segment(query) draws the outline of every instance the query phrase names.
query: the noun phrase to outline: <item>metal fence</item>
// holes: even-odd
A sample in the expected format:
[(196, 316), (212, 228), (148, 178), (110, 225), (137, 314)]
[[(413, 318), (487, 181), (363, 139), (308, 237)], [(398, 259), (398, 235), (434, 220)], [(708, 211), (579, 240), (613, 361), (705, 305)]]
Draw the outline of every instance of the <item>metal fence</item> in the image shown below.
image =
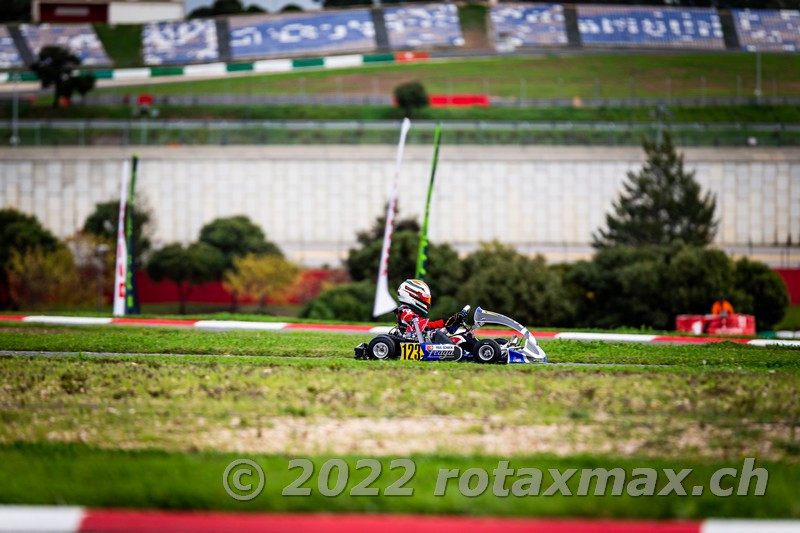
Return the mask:
[[(15, 137), (18, 145), (27, 146), (149, 145), (312, 144), (396, 144), (400, 123), (392, 121), (364, 121), (234, 120), (170, 120), (145, 117), (127, 120), (21, 120), (15, 125), (10, 121), (0, 126), (0, 138), (7, 140)], [(800, 124), (675, 123), (555, 122), (503, 122), (451, 121), (444, 124), (448, 143), (459, 144), (576, 145), (639, 145), (643, 138), (654, 138), (660, 129), (670, 132), (675, 143), (682, 146), (800, 146)], [(432, 142), (435, 122), (418, 121), (407, 141), (412, 144), (428, 144)]]
[[(507, 97), (491, 96), (491, 105), (502, 107), (532, 107), (539, 108), (568, 107), (605, 108), (654, 107), (661, 105), (691, 107), (714, 106), (756, 105), (800, 105), (800, 97), (787, 96), (783, 97), (774, 96), (770, 97), (719, 96), (709, 97), (702, 96), (684, 97), (613, 97), (580, 98), (576, 97), (544, 98)], [(251, 106), (262, 105), (301, 105), (392, 106), (394, 102), (392, 95), (364, 94), (245, 94), (230, 93), (220, 94), (188, 94), (172, 95), (158, 94), (154, 87), (152, 97), (154, 106), (190, 106), (213, 105)], [(87, 105), (135, 105), (135, 95), (97, 93), (87, 95), (84, 102)], [(4, 98), (0, 94), (0, 99), (9, 99), (8, 95)]]

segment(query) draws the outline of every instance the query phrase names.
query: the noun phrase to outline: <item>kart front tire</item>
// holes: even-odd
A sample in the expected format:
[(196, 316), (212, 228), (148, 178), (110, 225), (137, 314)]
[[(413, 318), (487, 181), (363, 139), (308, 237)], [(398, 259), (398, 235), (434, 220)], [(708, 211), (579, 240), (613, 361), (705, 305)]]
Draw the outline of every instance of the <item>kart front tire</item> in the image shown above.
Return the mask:
[(494, 339), (485, 339), (476, 343), (473, 350), (474, 360), (479, 363), (495, 363), (500, 361), (502, 357), (502, 351), (499, 344)]
[(394, 340), (390, 337), (386, 335), (379, 335), (370, 341), (367, 347), (366, 353), (368, 358), (374, 360), (385, 360), (394, 358), (396, 354), (396, 345)]

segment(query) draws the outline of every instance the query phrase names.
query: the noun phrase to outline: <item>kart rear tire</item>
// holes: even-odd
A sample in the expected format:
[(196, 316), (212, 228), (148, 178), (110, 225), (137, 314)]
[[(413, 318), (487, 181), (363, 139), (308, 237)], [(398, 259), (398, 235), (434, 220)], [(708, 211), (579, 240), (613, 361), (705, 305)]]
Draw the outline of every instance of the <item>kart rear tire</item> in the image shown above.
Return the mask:
[(496, 363), (500, 361), (502, 357), (502, 351), (499, 344), (494, 339), (485, 339), (476, 343), (473, 350), (473, 356), (475, 361), (479, 363), (483, 363), (487, 364), (492, 363)]
[(379, 335), (370, 341), (367, 347), (366, 354), (368, 359), (377, 360), (385, 360), (394, 358), (397, 352), (394, 339), (387, 335)]

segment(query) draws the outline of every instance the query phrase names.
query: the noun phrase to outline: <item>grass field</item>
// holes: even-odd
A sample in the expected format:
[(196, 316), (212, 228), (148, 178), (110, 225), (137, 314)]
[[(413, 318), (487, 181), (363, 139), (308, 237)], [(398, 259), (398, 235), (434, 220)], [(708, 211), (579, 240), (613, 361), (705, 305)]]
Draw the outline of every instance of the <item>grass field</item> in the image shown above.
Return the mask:
[(130, 24), (109, 26), (108, 24), (94, 24), (94, 28), (99, 38), (113, 63), (115, 68), (122, 68), (137, 67), (143, 65), (142, 50), (142, 24)]
[[(197, 80), (150, 85), (149, 92), (162, 95), (177, 94), (391, 94), (396, 85), (413, 80), (421, 81), (430, 94), (485, 93), (496, 97), (519, 98), (565, 98), (692, 97), (723, 97), (752, 96), (756, 85), (755, 55), (746, 53), (659, 53), (633, 52), (624, 54), (584, 54), (566, 55), (546, 54), (524, 57), (504, 57), (434, 60), (418, 63), (399, 63), (332, 70), (313, 70), (264, 75), (249, 75), (210, 80)], [(793, 54), (762, 54), (762, 90), (765, 96), (789, 96), (798, 94), (800, 87), (800, 58)], [(101, 88), (104, 93), (131, 93), (127, 87)]]
[[(222, 333), (130, 327), (61, 327), (12, 324), (0, 328), (0, 347), (5, 350), (195, 354), (183, 356), (0, 356), (0, 479), (0, 503), (73, 503), (96, 506), (207, 509), (350, 511), (522, 515), (688, 518), (712, 516), (799, 517), (800, 511), (793, 489), (800, 480), (800, 401), (797, 384), (800, 371), (800, 350), (750, 347), (738, 345), (672, 346), (541, 341), (555, 365), (508, 366), (353, 361), (352, 347), (366, 338), (358, 335), (231, 331)], [(770, 472), (767, 497), (611, 497), (494, 497), (490, 491), (474, 499), (450, 490), (444, 497), (432, 497), (439, 468), (494, 468), (499, 460), (511, 460), (511, 467), (566, 468), (620, 467), (630, 474), (636, 467), (693, 468), (692, 483), (704, 484), (717, 467), (741, 465), (744, 457), (752, 457)], [(374, 486), (383, 488), (400, 476), (389, 464), (394, 458), (413, 457), (418, 469), (408, 486), (416, 491), (409, 497), (322, 497), (314, 478), (304, 486), (314, 487), (310, 497), (281, 497), (280, 493), (299, 473), (288, 469), (289, 459), (307, 456), (319, 470), (326, 459), (343, 458), (351, 467), (348, 489), (364, 478), (364, 470), (354, 471), (357, 459), (378, 458), (385, 473)], [(220, 477), (228, 462), (238, 457), (253, 459), (267, 471), (266, 492), (249, 503), (238, 502), (224, 495)]]

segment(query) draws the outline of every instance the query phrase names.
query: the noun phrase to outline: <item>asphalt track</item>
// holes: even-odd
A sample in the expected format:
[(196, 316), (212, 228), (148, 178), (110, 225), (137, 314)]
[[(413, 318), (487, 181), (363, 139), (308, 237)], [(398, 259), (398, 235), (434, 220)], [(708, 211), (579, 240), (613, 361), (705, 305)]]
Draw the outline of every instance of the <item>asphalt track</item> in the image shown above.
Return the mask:
[[(76, 352), (54, 351), (34, 351), (0, 350), (0, 356), (37, 357), (70, 357), (81, 356), (102, 358), (103, 357), (172, 357), (176, 358), (197, 357), (221, 357), (223, 354), (185, 354), (163, 353), (132, 353), (110, 352)], [(673, 365), (657, 364), (629, 363), (606, 363), (549, 362), (545, 363), (531, 363), (532, 365), (541, 366), (589, 367), (668, 367)], [(225, 355), (225, 357), (233, 357), (251, 359), (255, 359), (263, 357), (273, 357), (278, 359), (305, 360), (311, 359), (316, 360), (330, 359), (325, 357), (289, 356), (263, 355), (258, 356), (250, 355), (235, 356)]]

